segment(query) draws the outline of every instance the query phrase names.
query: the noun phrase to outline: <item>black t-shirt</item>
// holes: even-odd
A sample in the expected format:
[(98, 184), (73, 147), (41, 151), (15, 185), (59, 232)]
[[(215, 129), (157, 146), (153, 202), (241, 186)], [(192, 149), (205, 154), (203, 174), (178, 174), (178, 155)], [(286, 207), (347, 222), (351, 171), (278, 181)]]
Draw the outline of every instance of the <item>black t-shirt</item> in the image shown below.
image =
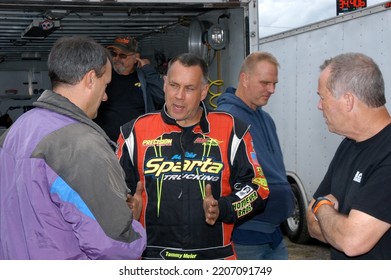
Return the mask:
[(143, 95), (138, 77), (136, 71), (128, 75), (119, 75), (113, 69), (112, 74), (112, 80), (106, 90), (109, 99), (105, 102), (102, 102), (98, 111), (98, 116), (94, 121), (102, 127), (102, 128), (113, 141), (117, 141), (120, 131), (120, 126), (133, 119), (145, 113), (145, 105)]
[[(339, 213), (348, 214), (352, 208), (368, 214), (387, 223), (391, 223), (391, 125), (389, 125), (376, 135), (369, 139), (358, 143), (347, 138), (343, 140), (334, 157), (325, 176), (318, 189), (314, 194), (314, 198), (331, 193), (336, 197), (339, 203)], [(391, 259), (391, 232), (389, 229), (372, 250), (365, 254), (354, 258), (350, 258), (343, 253), (332, 248), (331, 253), (331, 259)]]

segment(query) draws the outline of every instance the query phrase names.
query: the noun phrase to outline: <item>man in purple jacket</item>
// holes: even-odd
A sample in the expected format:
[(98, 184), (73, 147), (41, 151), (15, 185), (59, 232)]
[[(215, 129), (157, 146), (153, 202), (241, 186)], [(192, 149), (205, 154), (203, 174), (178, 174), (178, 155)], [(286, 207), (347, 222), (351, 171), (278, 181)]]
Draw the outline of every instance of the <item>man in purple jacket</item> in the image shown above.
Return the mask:
[(48, 68), (53, 90), (46, 90), (34, 104), (35, 108), (22, 115), (0, 138), (0, 259), (139, 259), (145, 247), (146, 237), (144, 229), (137, 221), (141, 207), (139, 202), (140, 190), (126, 202), (127, 193), (122, 169), (114, 153), (115, 145), (98, 125), (92, 121), (96, 114), (101, 101), (107, 100), (105, 89), (111, 78), (111, 68), (110, 55), (101, 45), (86, 37), (62, 37), (54, 44), (48, 59)]

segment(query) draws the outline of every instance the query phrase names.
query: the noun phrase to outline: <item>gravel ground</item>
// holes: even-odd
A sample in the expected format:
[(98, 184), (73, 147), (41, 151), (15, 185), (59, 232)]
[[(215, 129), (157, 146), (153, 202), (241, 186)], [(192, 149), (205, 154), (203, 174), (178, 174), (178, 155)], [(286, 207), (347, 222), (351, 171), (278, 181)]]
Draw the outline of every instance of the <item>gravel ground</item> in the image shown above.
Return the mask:
[(315, 240), (312, 240), (311, 244), (305, 245), (292, 243), (288, 238), (285, 238), (286, 245), (288, 249), (288, 256), (289, 260), (326, 260), (330, 259), (329, 255), (329, 251), (328, 246), (324, 244)]

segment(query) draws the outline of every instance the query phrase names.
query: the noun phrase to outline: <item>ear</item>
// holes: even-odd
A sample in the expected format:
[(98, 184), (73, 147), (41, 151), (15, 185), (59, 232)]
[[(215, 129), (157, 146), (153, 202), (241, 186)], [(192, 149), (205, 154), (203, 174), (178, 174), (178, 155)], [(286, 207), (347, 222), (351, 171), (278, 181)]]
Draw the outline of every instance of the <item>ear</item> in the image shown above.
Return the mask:
[(240, 83), (245, 87), (249, 86), (248, 85), (248, 82), (249, 78), (247, 74), (243, 72), (241, 74), (240, 72), (239, 79)]
[(85, 86), (90, 89), (92, 88), (96, 81), (96, 75), (94, 70), (89, 70), (91, 71), (87, 72), (83, 79), (84, 81)]
[(163, 91), (166, 92), (167, 82), (168, 84), (168, 79), (167, 75), (164, 75), (163, 78)]
[(209, 88), (209, 83), (207, 83), (202, 90), (201, 95), (201, 101), (203, 101), (207, 96)]
[(347, 92), (343, 94), (344, 103), (345, 107), (348, 112), (352, 111), (354, 106), (355, 101), (355, 97), (351, 92)]

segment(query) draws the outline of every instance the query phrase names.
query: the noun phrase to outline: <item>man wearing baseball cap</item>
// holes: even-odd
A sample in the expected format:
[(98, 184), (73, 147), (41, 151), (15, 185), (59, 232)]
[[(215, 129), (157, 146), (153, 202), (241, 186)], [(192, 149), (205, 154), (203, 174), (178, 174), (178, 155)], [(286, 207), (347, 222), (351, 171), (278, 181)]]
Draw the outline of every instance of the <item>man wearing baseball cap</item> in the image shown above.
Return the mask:
[(159, 74), (151, 64), (149, 60), (140, 58), (140, 54), (138, 48), (138, 43), (134, 37), (124, 35), (116, 37), (114, 42), (107, 47), (111, 54), (113, 62), (112, 61), (113, 69), (111, 82), (107, 87), (106, 92), (109, 99), (100, 106), (97, 117), (94, 121), (107, 133), (111, 140), (116, 141), (119, 135), (119, 130), (120, 126), (133, 119), (143, 114), (160, 109), (164, 103), (163, 81)]

